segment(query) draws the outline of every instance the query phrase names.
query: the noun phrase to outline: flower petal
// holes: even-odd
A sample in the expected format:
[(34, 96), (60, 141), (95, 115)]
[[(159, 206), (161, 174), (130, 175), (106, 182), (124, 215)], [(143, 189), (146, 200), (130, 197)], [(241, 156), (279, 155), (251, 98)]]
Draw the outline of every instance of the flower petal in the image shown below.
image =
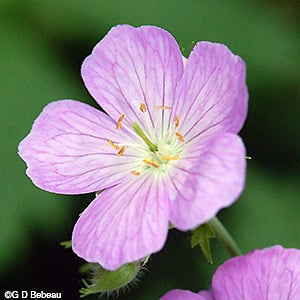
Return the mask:
[[(171, 178), (174, 187), (176, 187), (178, 192), (177, 197), (170, 200), (170, 220), (175, 227), (182, 230), (188, 230), (206, 222), (214, 216), (221, 208), (226, 207), (233, 203), (242, 191), (244, 184), (246, 167), (245, 156), (245, 148), (239, 136), (229, 133), (221, 135), (210, 141), (203, 150), (192, 157), (186, 157), (181, 166), (174, 165), (178, 170), (184, 174), (188, 174), (188, 176), (181, 176), (179, 172)], [(192, 168), (188, 167), (184, 167), (185, 162), (189, 167), (191, 159), (194, 159)]]
[(79, 256), (90, 262), (97, 262), (105, 268), (109, 270), (114, 270), (126, 263), (136, 261), (143, 258), (152, 253), (160, 250), (163, 246), (166, 239), (168, 228), (168, 201), (163, 183), (155, 181), (155, 178), (146, 176), (135, 178), (115, 187), (107, 189), (100, 194), (88, 207), (81, 215), (74, 228), (72, 239), (73, 251)]
[(162, 300), (214, 300), (214, 299), (210, 292), (202, 292), (199, 294), (187, 290), (175, 289), (174, 289), (165, 294), (164, 296), (159, 299)]
[(130, 169), (136, 165), (138, 155), (134, 149), (129, 150), (121, 157), (116, 156), (117, 151), (110, 146), (107, 140), (110, 139), (118, 143), (128, 142), (129, 137), (122, 132), (115, 129), (116, 125), (108, 116), (92, 107), (88, 105), (72, 100), (64, 100), (51, 103), (45, 107), (43, 111), (34, 123), (31, 132), (19, 145), (19, 154), (28, 165), (27, 174), (38, 187), (51, 192), (70, 194), (84, 193), (97, 191), (122, 181), (126, 174), (130, 176)]
[(214, 133), (219, 132), (228, 132), (237, 133), (241, 128), (245, 120), (247, 109), (248, 94), (245, 79), (245, 64), (239, 57), (234, 55), (225, 45), (207, 42), (199, 42), (194, 48), (187, 62), (184, 74), (176, 96), (176, 103), (174, 110), (181, 121), (181, 127), (178, 128), (185, 137), (187, 143), (201, 135), (201, 139)]
[(216, 300), (236, 300), (245, 299), (254, 300), (258, 299), (265, 300), (269, 299), (276, 300), (286, 299), (289, 300), (298, 300), (300, 293), (300, 250), (296, 249), (285, 249), (279, 245), (261, 250), (256, 250), (248, 254), (230, 259), (218, 268), (213, 277), (212, 285)]
[(203, 290), (205, 291), (201, 291), (197, 294), (202, 297), (200, 298), (203, 300), (215, 300), (213, 293), (211, 290)]
[[(82, 76), (85, 84), (90, 93), (107, 113), (116, 121), (123, 112), (125, 115), (124, 124), (131, 128), (133, 122), (138, 122), (141, 127), (147, 131), (147, 126), (160, 130), (161, 125), (168, 122), (167, 117), (164, 116), (165, 110), (152, 110), (157, 106), (172, 106), (174, 100), (177, 83), (181, 77), (183, 72), (183, 62), (180, 50), (174, 38), (166, 31), (160, 28), (152, 26), (143, 26), (136, 28), (126, 25), (121, 25), (111, 29), (108, 33), (95, 47), (91, 55), (83, 62), (82, 69)], [(140, 109), (140, 103), (144, 103), (147, 109), (147, 113), (142, 113)]]

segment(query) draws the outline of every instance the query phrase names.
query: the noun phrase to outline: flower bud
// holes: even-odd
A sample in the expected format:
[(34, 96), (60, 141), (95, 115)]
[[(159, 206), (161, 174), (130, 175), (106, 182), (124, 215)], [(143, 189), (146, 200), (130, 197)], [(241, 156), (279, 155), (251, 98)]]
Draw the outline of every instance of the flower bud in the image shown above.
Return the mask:
[(132, 263), (123, 265), (119, 269), (112, 271), (107, 270), (103, 268), (98, 264), (89, 264), (91, 273), (90, 274), (89, 283), (83, 280), (85, 287), (80, 289), (80, 297), (84, 297), (91, 294), (102, 293), (107, 293), (109, 294), (114, 292), (118, 293), (119, 291), (124, 289), (134, 282), (138, 275), (138, 273), (141, 267), (139, 262), (134, 262)]

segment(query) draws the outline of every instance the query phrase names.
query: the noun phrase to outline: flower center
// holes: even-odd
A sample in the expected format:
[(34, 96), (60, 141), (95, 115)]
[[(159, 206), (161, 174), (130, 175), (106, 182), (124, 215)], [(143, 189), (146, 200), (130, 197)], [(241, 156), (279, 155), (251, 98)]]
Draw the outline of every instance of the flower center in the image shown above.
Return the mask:
[[(156, 134), (153, 132), (151, 140), (137, 122), (133, 122), (132, 127), (134, 131), (141, 139), (144, 142), (142, 148), (140, 144), (136, 146), (142, 149), (143, 155), (144, 157), (130, 173), (135, 176), (139, 176), (146, 173), (165, 174), (172, 165), (178, 160), (179, 160), (184, 150), (185, 138), (178, 130), (179, 123), (180, 123), (178, 115), (174, 115), (174, 122), (170, 124), (162, 134), (161, 138), (157, 138)], [(121, 145), (113, 143), (111, 140), (107, 140), (108, 144), (114, 149), (117, 150), (117, 156), (122, 156), (124, 152), (126, 152), (127, 145)], [(116, 129), (120, 130), (122, 127), (125, 114), (122, 113), (116, 124)], [(154, 110), (163, 110), (171, 112), (172, 108), (167, 106), (155, 106)], [(147, 108), (145, 104), (141, 102), (140, 106), (140, 110), (143, 114), (147, 112)], [(149, 128), (153, 131), (153, 126)], [(147, 148), (143, 147), (147, 145)]]

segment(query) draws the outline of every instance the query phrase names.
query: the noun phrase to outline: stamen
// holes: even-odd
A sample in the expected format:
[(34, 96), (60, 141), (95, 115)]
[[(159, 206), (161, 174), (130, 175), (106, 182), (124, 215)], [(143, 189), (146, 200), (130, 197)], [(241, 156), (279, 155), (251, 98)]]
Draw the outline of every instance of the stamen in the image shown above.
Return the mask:
[(121, 156), (124, 152), (126, 149), (126, 147), (122, 146), (120, 150), (118, 151), (117, 156)]
[(132, 174), (136, 176), (142, 175), (139, 173), (141, 172), (135, 171), (137, 170), (132, 170), (131, 173)]
[(185, 140), (182, 134), (178, 132), (175, 133), (175, 134), (178, 139), (180, 142), (184, 142)]
[(159, 164), (156, 162), (150, 159), (144, 159), (143, 162), (150, 165), (151, 166), (156, 167), (154, 168), (159, 168)]
[(125, 115), (126, 114), (122, 113), (117, 122), (116, 129), (119, 130), (121, 128), (123, 119), (124, 119)]
[(110, 146), (115, 149), (118, 150), (120, 149), (120, 147), (112, 142), (109, 138), (107, 141)]
[(178, 115), (175, 115), (174, 119), (175, 125), (175, 127), (178, 127), (179, 125), (179, 119)]
[(179, 156), (177, 155), (175, 156), (162, 156), (162, 160), (168, 161), (173, 160), (178, 160), (179, 158)]
[(140, 103), (140, 109), (143, 113), (146, 112), (146, 105), (144, 103)]
[(172, 107), (166, 106), (155, 106), (154, 109), (157, 110), (163, 109), (166, 110), (172, 110)]

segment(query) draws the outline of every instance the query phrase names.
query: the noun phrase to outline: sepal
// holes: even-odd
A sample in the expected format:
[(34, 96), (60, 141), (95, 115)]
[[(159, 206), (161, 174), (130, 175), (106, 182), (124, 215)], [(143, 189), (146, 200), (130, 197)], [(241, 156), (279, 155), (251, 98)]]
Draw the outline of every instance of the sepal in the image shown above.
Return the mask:
[(89, 274), (88, 282), (84, 279), (82, 280), (85, 286), (79, 290), (80, 298), (82, 298), (92, 294), (98, 294), (96, 293), (104, 294), (119, 293), (119, 291), (127, 288), (134, 282), (138, 275), (139, 271), (141, 267), (140, 262), (134, 262), (132, 263), (126, 264), (117, 269), (113, 271), (109, 271), (105, 269), (98, 264), (93, 263), (84, 265), (81, 269), (81, 272), (86, 273), (88, 270)]

